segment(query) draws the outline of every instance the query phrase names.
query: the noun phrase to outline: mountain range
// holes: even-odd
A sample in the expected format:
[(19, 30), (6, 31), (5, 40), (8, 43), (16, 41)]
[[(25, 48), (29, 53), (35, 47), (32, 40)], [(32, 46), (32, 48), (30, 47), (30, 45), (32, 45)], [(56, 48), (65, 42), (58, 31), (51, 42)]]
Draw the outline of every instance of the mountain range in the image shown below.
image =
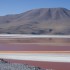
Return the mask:
[(40, 34), (51, 35), (70, 35), (70, 10), (69, 10), (65, 8), (41, 8), (37, 9), (34, 9), (27, 11), (23, 13), (17, 14), (11, 15), (13, 14), (10, 15), (0, 16), (0, 34), (35, 34), (35, 35), (39, 34), (40, 36)]

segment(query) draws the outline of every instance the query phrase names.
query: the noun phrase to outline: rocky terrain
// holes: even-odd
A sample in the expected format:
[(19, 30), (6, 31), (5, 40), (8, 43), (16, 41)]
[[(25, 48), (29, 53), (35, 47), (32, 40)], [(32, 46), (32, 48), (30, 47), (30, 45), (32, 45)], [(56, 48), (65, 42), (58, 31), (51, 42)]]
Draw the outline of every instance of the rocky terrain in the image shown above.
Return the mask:
[(10, 63), (2, 59), (0, 59), (0, 70), (49, 70), (47, 69), (41, 69), (40, 67), (30, 66), (26, 64), (13, 63)]
[(70, 35), (70, 10), (63, 8), (42, 8), (38, 9), (33, 9), (23, 13), (12, 15), (0, 16), (0, 34), (36, 34), (34, 35), (39, 34), (43, 34), (50, 35), (48, 34), (53, 35)]

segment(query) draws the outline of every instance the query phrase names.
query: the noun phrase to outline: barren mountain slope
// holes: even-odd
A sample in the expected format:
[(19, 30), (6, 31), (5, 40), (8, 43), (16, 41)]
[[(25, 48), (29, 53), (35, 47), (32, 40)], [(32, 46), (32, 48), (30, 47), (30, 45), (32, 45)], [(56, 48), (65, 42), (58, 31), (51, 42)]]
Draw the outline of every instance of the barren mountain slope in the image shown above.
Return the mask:
[(0, 16), (0, 33), (4, 33), (13, 34), (11, 33), (16, 34), (20, 34), (18, 33), (23, 34), (47, 34), (62, 35), (69, 35), (70, 33), (70, 10), (63, 8), (41, 8), (39, 9), (34, 9), (20, 14), (12, 15)]

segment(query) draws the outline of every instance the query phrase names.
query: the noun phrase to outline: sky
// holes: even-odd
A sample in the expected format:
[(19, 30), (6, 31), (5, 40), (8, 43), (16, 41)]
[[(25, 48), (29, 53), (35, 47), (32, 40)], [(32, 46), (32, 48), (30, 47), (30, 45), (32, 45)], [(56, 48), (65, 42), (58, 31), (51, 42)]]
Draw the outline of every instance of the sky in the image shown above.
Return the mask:
[(65, 8), (70, 9), (70, 0), (0, 0), (0, 16), (2, 16), (10, 14), (17, 14), (22, 13), (29, 10), (39, 8), (55, 8), (59, 7), (63, 8), (61, 7)]

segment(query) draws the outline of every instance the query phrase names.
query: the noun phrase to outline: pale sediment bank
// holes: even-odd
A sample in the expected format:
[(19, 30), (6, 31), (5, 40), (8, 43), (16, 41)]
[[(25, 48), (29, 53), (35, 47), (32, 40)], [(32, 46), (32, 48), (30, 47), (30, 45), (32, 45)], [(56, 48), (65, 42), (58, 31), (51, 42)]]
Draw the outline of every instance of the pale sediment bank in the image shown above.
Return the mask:
[(42, 61), (46, 62), (44, 61), (55, 62), (65, 62), (70, 63), (70, 53), (33, 53), (35, 54), (31, 53), (26, 54), (28, 53), (17, 53), (19, 54), (15, 53), (10, 53), (12, 54), (8, 53), (0, 53), (0, 58), (9, 59), (23, 60), (27, 60), (36, 61)]

